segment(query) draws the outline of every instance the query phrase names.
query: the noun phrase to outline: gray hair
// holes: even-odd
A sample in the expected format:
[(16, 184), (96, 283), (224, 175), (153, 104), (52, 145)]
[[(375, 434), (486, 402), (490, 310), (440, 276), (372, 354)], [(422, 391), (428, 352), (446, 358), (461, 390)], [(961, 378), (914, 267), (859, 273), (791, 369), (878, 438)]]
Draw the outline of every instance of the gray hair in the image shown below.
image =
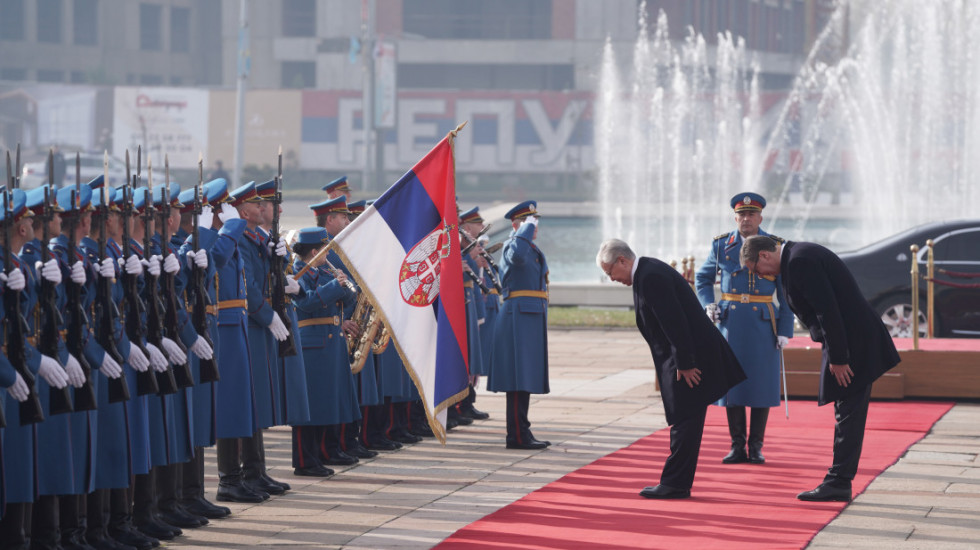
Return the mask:
[(777, 245), (777, 241), (767, 236), (759, 235), (755, 235), (745, 239), (742, 245), (740, 255), (740, 261), (743, 267), (748, 263), (755, 264), (758, 260), (760, 251), (775, 252)]
[(627, 243), (618, 239), (608, 239), (601, 244), (596, 257), (596, 263), (601, 269), (603, 264), (613, 264), (621, 255), (628, 260), (634, 260), (636, 256), (635, 254)]

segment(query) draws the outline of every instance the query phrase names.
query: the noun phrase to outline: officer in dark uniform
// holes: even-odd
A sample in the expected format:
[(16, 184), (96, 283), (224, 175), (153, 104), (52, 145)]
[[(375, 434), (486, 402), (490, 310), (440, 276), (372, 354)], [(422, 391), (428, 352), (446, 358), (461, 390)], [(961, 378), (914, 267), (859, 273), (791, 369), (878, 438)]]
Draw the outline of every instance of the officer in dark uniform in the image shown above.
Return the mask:
[(505, 213), (505, 218), (511, 221), (513, 230), (503, 249), (501, 264), (501, 282), (504, 289), (504, 303), (498, 315), (494, 341), (493, 363), (489, 372), (487, 384), (488, 391), (507, 391), (507, 448), (520, 449), (543, 449), (551, 443), (536, 439), (530, 429), (528, 414), (530, 393), (542, 394), (549, 393), (547, 338), (548, 270), (544, 254), (533, 242), (537, 233), (538, 215), (536, 201), (524, 201)]
[[(747, 375), (747, 379), (733, 388), (715, 404), (725, 407), (732, 441), (731, 452), (721, 460), (727, 464), (747, 462), (760, 464), (766, 461), (761, 452), (769, 408), (780, 405), (780, 350), (793, 334), (793, 317), (784, 295), (779, 277), (762, 277), (743, 268), (738, 259), (744, 239), (757, 234), (781, 240), (759, 229), (766, 200), (756, 193), (739, 193), (730, 200), (735, 213), (736, 230), (720, 235), (714, 239), (707, 259), (696, 274), (696, 288), (699, 300), (710, 318), (718, 324)], [(715, 305), (714, 284), (717, 273), (721, 279), (721, 300)], [(745, 406), (751, 409), (750, 431), (747, 438)]]

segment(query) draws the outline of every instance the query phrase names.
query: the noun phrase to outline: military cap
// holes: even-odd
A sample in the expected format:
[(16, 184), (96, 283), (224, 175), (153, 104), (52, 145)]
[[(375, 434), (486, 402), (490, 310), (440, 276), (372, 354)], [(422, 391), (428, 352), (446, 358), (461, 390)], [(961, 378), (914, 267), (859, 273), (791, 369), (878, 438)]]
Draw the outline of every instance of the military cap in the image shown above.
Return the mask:
[(102, 206), (103, 193), (105, 194), (106, 200), (110, 211), (117, 211), (119, 210), (115, 203), (115, 197), (117, 193), (115, 189), (108, 186), (104, 186), (100, 183), (97, 187), (90, 187), (92, 190), (92, 196), (91, 203), (93, 207), (97, 207)]
[(217, 209), (218, 205), (222, 203), (231, 202), (231, 196), (228, 190), (227, 181), (223, 178), (218, 178), (205, 184), (202, 193), (202, 202), (209, 205)]
[[(171, 208), (181, 208), (185, 205), (179, 200), (180, 192), (179, 184), (172, 182), (169, 187), (168, 193), (169, 193), (168, 197)], [(155, 186), (153, 190), (153, 204), (156, 206), (162, 206), (163, 202), (163, 194), (164, 186)]]
[(348, 204), (347, 207), (350, 213), (354, 215), (359, 215), (364, 212), (364, 211), (368, 205), (366, 200), (360, 200)]
[(329, 237), (326, 229), (319, 227), (307, 227), (298, 231), (296, 244), (301, 244), (306, 245), (313, 244), (313, 245), (325, 243), (329, 241)]
[(231, 201), (231, 206), (236, 207), (247, 202), (256, 202), (260, 201), (255, 189), (255, 182), (249, 182), (237, 188), (230, 193)]
[(766, 201), (761, 195), (750, 192), (745, 192), (734, 195), (729, 203), (736, 213), (743, 211), (750, 210), (761, 211), (766, 205)]
[[(93, 197), (93, 193), (90, 187), (83, 185), (79, 187), (77, 194), (76, 189), (74, 186), (67, 186), (59, 189), (56, 196), (58, 205), (62, 208), (64, 212), (83, 212), (91, 209), (91, 202)], [(72, 202), (73, 195), (75, 200), (74, 205)]]
[(350, 211), (347, 206), (346, 197), (340, 196), (335, 198), (326, 200), (316, 204), (310, 205), (309, 207), (317, 216), (332, 213), (338, 213), (349, 214)]
[(528, 200), (517, 205), (507, 212), (504, 217), (509, 220), (513, 221), (522, 219), (528, 216), (538, 216), (536, 200)]
[(347, 181), (347, 176), (343, 175), (322, 187), (322, 191), (323, 190), (329, 193), (336, 191), (351, 191)]
[(473, 208), (459, 214), (459, 224), (470, 223), (483, 223), (484, 221), (479, 212), (479, 207), (473, 207)]
[(52, 212), (61, 212), (65, 211), (56, 203), (56, 191), (50, 189), (48, 184), (44, 184), (26, 192), (26, 206), (36, 215), (43, 214), (45, 193), (47, 192), (50, 198), (49, 199), (52, 204)]
[(270, 180), (263, 183), (255, 185), (256, 193), (260, 200), (273, 200), (275, 195), (276, 188), (276, 184), (275, 180)]
[(152, 199), (150, 196), (150, 190), (144, 185), (133, 190), (133, 208), (136, 213), (142, 214), (149, 205), (152, 209)]
[(86, 184), (90, 189), (94, 190), (99, 189), (103, 187), (105, 182), (104, 179), (104, 175), (98, 175)]
[[(181, 205), (180, 210), (181, 214), (188, 213), (192, 210), (193, 206), (195, 188), (193, 187), (181, 191), (177, 196), (176, 199)], [(206, 197), (202, 195), (202, 203), (206, 201)]]
[(5, 220), (8, 207), (8, 195), (10, 199), (10, 208), (14, 222), (19, 221), (26, 217), (33, 217), (33, 212), (26, 206), (27, 198), (26, 193), (20, 189), (12, 189), (9, 194), (5, 192), (0, 200), (3, 207), (0, 211), (0, 220)]

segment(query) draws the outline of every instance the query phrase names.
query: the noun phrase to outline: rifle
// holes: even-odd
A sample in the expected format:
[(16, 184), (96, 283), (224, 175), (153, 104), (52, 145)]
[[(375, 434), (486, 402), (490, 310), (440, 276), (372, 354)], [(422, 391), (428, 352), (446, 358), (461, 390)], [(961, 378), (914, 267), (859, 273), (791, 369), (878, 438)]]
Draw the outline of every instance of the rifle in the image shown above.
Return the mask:
[[(56, 284), (40, 276), (39, 321), (37, 329), (38, 337), (38, 350), (44, 355), (54, 358), (60, 365), (59, 354), (59, 327), (64, 323), (57, 302), (57, 289)], [(44, 188), (42, 211), (39, 217), (42, 228), (42, 236), (39, 256), (42, 262), (54, 257), (48, 246), (50, 239), (49, 224), (54, 215), (50, 198), (51, 191), (54, 187), (54, 167), (53, 150), (50, 150), (48, 162), (48, 187)], [(49, 415), (69, 413), (74, 411), (69, 384), (61, 388), (49, 387)]]
[[(93, 318), (97, 320), (95, 333), (96, 341), (111, 358), (121, 366), (126, 362), (116, 346), (114, 335), (114, 327), (120, 315), (118, 308), (113, 298), (113, 289), (114, 279), (97, 277), (96, 296), (93, 306)], [(99, 188), (100, 196), (99, 212), (101, 221), (99, 226), (98, 245), (98, 259), (105, 259), (107, 255), (107, 234), (106, 225), (110, 209), (107, 188), (109, 184), (108, 171), (108, 154), (106, 150), (103, 163), (104, 173), (103, 185)], [(108, 378), (108, 403), (114, 403), (125, 402), (130, 400), (129, 386), (124, 375), (114, 379)], [(74, 246), (74, 234), (69, 241)]]
[[(178, 325), (177, 302), (175, 287), (175, 274), (163, 272), (161, 276), (160, 284), (163, 290), (163, 334), (175, 342), (186, 355), (187, 349), (180, 340), (177, 329)], [(169, 171), (169, 159), (165, 155), (165, 183), (161, 192), (162, 201), (160, 209), (161, 237), (161, 254), (164, 258), (171, 254), (170, 247), (170, 238), (169, 221), (171, 213)], [(195, 383), (188, 359), (181, 365), (177, 365), (172, 369), (178, 388), (192, 387)]]
[[(285, 304), (286, 300), (285, 289), (285, 258), (279, 256), (273, 252), (270, 261), (269, 283), (270, 287), (270, 299), (271, 305), (282, 321), (288, 325), (290, 321), (286, 314)], [(278, 175), (274, 178), (275, 190), (273, 201), (273, 217), (270, 234), (270, 242), (277, 243), (280, 238), (280, 205), (282, 201), (282, 149), (280, 145), (278, 156)], [(290, 331), (287, 339), (279, 342), (278, 351), (280, 357), (297, 355), (296, 342)]]
[[(20, 422), (22, 426), (39, 422), (44, 420), (44, 413), (36, 389), (35, 378), (26, 365), (26, 323), (21, 310), (20, 293), (5, 286), (4, 293), (5, 316), (3, 322), (7, 358), (26, 383), (29, 391), (27, 400), (19, 404)], [(12, 265), (11, 257), (13, 253), (10, 248), (11, 232), (13, 221), (12, 191), (18, 184), (17, 178), (11, 170), (10, 154), (8, 150), (6, 159), (9, 183), (4, 193), (4, 222), (3, 226), (4, 272), (10, 274)], [(17, 168), (19, 172), (19, 146), (18, 144), (17, 159)]]
[[(144, 288), (146, 295), (144, 303), (146, 310), (146, 341), (161, 350), (165, 349), (162, 344), (163, 334), (163, 320), (157, 282), (159, 277), (151, 275), (148, 270), (144, 270)], [(143, 223), (143, 253), (146, 260), (150, 259), (152, 252), (153, 216), (155, 211), (153, 203), (152, 163), (148, 157), (148, 184), (145, 189), (143, 214), (141, 215)], [(169, 365), (169, 361), (165, 371), (155, 373), (160, 396), (176, 393), (178, 389), (173, 368)], [(139, 183), (140, 171), (139, 161), (140, 153), (138, 149), (137, 184)]]
[[(209, 333), (207, 311), (211, 303), (210, 297), (207, 291), (205, 280), (205, 270), (194, 265), (192, 269), (188, 291), (188, 303), (192, 305), (192, 322), (195, 330), (214, 350), (214, 345)], [(194, 196), (192, 210), (193, 221), (192, 238), (192, 249), (196, 252), (200, 248), (198, 220), (203, 208), (203, 155), (199, 153), (199, 180), (194, 189)], [(201, 383), (216, 382), (220, 380), (220, 376), (217, 364), (213, 356), (210, 360), (199, 360), (199, 374)]]
[[(138, 289), (138, 276), (129, 274), (123, 268), (122, 276), (125, 310), (125, 330), (131, 345), (136, 346), (148, 359), (151, 355), (143, 344), (144, 330), (142, 323), (144, 308)], [(122, 220), (122, 232), (121, 255), (124, 262), (130, 255), (131, 236), (130, 227), (133, 211), (133, 189), (140, 176), (141, 149), (138, 149), (137, 170), (137, 176), (131, 175), (128, 149), (126, 153), (126, 162), (127, 182), (122, 189), (123, 195), (121, 216)], [(137, 395), (157, 394), (160, 390), (155, 374), (151, 368), (146, 371), (137, 373)]]
[[(481, 248), (480, 256), (482, 256), (488, 265), (487, 273), (492, 285), (498, 293), (502, 293), (502, 287), (496, 274), (497, 267), (491, 255), (485, 250)], [(470, 236), (467, 231), (460, 229), (459, 234), (465, 238), (468, 243), (466, 247), (467, 251), (471, 249), (489, 229), (491, 224), (487, 224), (477, 237)], [(486, 289), (485, 283), (482, 288)]]
[[(97, 399), (93, 383), (91, 366), (85, 357), (82, 341), (84, 327), (88, 325), (81, 297), (82, 285), (69, 280), (66, 284), (66, 310), (68, 314), (68, 320), (66, 344), (68, 350), (78, 361), (85, 376), (85, 382), (83, 386), (75, 390), (75, 402), (76, 410), (82, 411), (93, 410), (97, 409)], [(76, 178), (75, 189), (70, 192), (70, 202), (73, 208), (73, 213), (67, 219), (67, 251), (68, 265), (71, 266), (76, 257), (75, 234), (78, 226), (79, 218), (82, 214), (79, 206), (80, 194), (80, 156), (76, 152)]]

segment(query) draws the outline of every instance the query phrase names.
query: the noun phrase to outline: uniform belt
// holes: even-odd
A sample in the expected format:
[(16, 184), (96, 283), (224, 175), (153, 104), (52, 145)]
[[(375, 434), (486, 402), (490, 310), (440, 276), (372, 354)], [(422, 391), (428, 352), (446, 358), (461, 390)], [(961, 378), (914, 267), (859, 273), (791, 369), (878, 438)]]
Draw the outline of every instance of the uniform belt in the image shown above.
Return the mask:
[[(217, 316), (219, 308), (219, 304), (206, 305), (205, 312), (213, 316)], [(193, 313), (194, 309), (192, 305), (188, 304), (185, 310), (189, 313)], [(230, 307), (235, 307), (233, 306), (227, 306)]]
[(722, 293), (722, 301), (729, 301), (743, 303), (772, 303), (773, 299), (772, 295), (756, 295), (742, 294)]
[(464, 282), (464, 288), (473, 288), (474, 285), (472, 281), (467, 281), (469, 282)]
[(297, 324), (300, 327), (319, 325), (341, 325), (341, 320), (339, 316), (334, 316), (332, 317), (311, 318), (309, 319), (299, 320)]
[(504, 299), (509, 299), (519, 297), (531, 297), (540, 298), (548, 300), (549, 296), (547, 291), (525, 290), (520, 290), (516, 291), (510, 291), (508, 295)]
[(229, 300), (219, 301), (217, 305), (218, 310), (228, 309), (235, 308), (247, 308), (247, 299), (237, 299), (235, 300)]

